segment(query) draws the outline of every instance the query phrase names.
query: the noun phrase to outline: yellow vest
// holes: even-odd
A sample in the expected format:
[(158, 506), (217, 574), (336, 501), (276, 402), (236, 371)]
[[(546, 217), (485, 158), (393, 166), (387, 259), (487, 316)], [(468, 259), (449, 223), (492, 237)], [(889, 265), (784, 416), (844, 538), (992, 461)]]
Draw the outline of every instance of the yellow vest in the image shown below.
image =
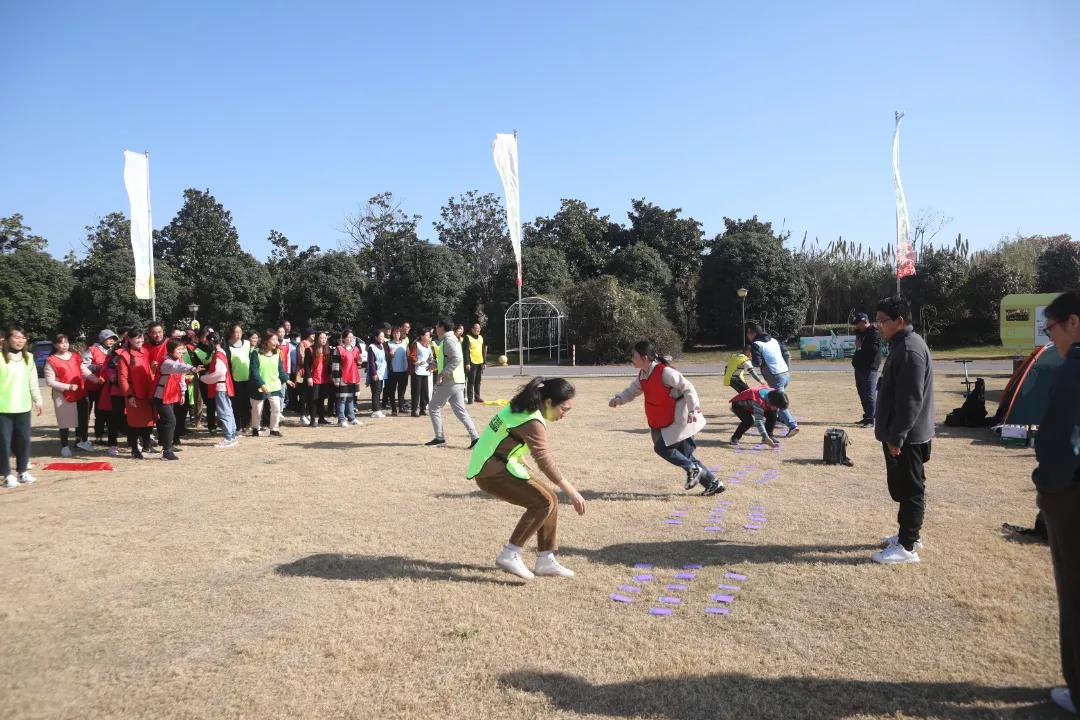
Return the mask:
[(470, 342), (470, 349), (469, 358), (470, 364), (477, 365), (482, 365), (484, 362), (483, 348), (484, 340), (482, 335), (475, 337), (468, 335)]

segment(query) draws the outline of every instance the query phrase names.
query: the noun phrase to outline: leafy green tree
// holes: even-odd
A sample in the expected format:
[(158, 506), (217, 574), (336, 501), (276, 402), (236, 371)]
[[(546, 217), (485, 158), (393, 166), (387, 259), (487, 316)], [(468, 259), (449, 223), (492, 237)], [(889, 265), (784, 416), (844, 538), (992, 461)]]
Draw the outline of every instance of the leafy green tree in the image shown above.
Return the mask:
[(387, 295), (399, 272), (411, 256), (417, 245), (422, 244), (416, 233), (420, 215), (407, 215), (390, 192), (384, 192), (369, 199), (357, 214), (346, 217), (344, 230), (347, 235), (349, 249), (356, 254), (363, 271), (362, 276), (366, 281), (365, 315), (369, 322), (380, 322), (396, 310), (387, 299)]
[(498, 197), (492, 193), (480, 194), (473, 189), (458, 198), (451, 197), (440, 211), (440, 220), (434, 223), (440, 242), (464, 258), (468, 258), (468, 265), (464, 277), (471, 287), (468, 295), (471, 307), (465, 308), (467, 314), (482, 314), (485, 306), (495, 300), (499, 289), (497, 283), (499, 270), (508, 262), (514, 262), (505, 212)]
[(1038, 292), (1059, 292), (1080, 288), (1080, 242), (1072, 241), (1070, 236), (1064, 235), (1056, 238), (1045, 246), (1038, 259), (1036, 285)]
[(684, 341), (689, 342), (695, 338), (697, 326), (698, 287), (706, 243), (700, 222), (690, 217), (680, 218), (681, 208), (666, 210), (643, 199), (634, 199), (632, 203), (632, 210), (628, 215), (631, 224), (628, 230), (618, 241), (625, 247), (639, 242), (655, 249), (666, 262), (673, 276), (674, 301), (669, 304), (672, 309), (669, 315)]
[(5, 254), (20, 249), (44, 251), (47, 243), (43, 237), (32, 234), (30, 227), (23, 224), (23, 216), (17, 213), (7, 217), (0, 218), (0, 254)]
[[(151, 301), (136, 299), (134, 291), (135, 266), (130, 241), (130, 224), (123, 212), (113, 212), (100, 219), (96, 225), (86, 227), (85, 257), (75, 263), (73, 270), (75, 285), (65, 312), (69, 325), (92, 337), (103, 328), (145, 326), (151, 319)], [(155, 263), (155, 284), (159, 318), (165, 321), (177, 320), (185, 311), (179, 305), (179, 288), (175, 271), (167, 262), (159, 261)]]
[(419, 242), (408, 247), (404, 253), (396, 272), (387, 285), (383, 299), (385, 309), (383, 314), (374, 320), (388, 321), (395, 324), (408, 320), (413, 326), (432, 325), (439, 319), (452, 315), (454, 309), (461, 303), (466, 287), (462, 279), (468, 275), (469, 270), (460, 253), (449, 247), (442, 245)]
[(782, 238), (773, 233), (771, 223), (760, 222), (756, 216), (747, 221), (724, 218), (726, 231), (712, 240), (710, 254), (706, 257), (701, 274), (701, 289), (698, 301), (698, 319), (704, 336), (715, 340), (741, 343), (741, 303), (736, 294), (737, 288), (746, 287), (749, 291), (746, 301), (747, 318), (764, 322), (768, 330), (780, 340), (785, 341), (794, 336), (806, 315), (808, 293), (800, 266), (793, 254), (784, 246)]
[(285, 235), (273, 229), (269, 232), (268, 241), (272, 248), (270, 257), (266, 264), (271, 283), (266, 320), (272, 324), (288, 318), (298, 320), (297, 314), (306, 316), (310, 314), (308, 309), (294, 302), (299, 292), (296, 286), (307, 277), (307, 264), (321, 252), (319, 246), (314, 245), (302, 251), (298, 251), (298, 246), (290, 243)]
[(999, 324), (1000, 301), (1005, 295), (1023, 292), (1021, 275), (1017, 269), (1010, 266), (1005, 256), (1000, 251), (977, 253), (973, 259), (964, 284), (959, 293), (968, 320), (950, 331), (951, 335), (958, 334), (965, 342), (980, 343), (1000, 343)]
[(575, 199), (562, 199), (559, 211), (551, 217), (539, 217), (524, 228), (523, 246), (548, 247), (562, 251), (575, 280), (592, 279), (604, 271), (623, 228), (611, 222), (609, 216), (601, 216), (597, 208), (589, 208), (585, 202)]
[(641, 242), (637, 242), (625, 248), (620, 249), (610, 260), (607, 267), (607, 273), (618, 278), (623, 286), (641, 293), (659, 298), (669, 297), (672, 293), (673, 275), (667, 264), (657, 250)]
[(355, 254), (341, 251), (328, 251), (306, 259), (299, 274), (289, 285), (287, 301), (294, 327), (305, 325), (318, 329), (337, 330), (345, 326), (351, 326), (359, 330), (370, 322), (364, 310), (367, 283), (360, 260)]
[[(13, 325), (22, 326), (32, 339), (47, 339), (61, 328), (61, 307), (69, 296), (73, 283), (69, 268), (43, 251), (30, 246), (23, 246), (0, 254), (0, 326), (7, 327)], [(73, 328), (63, 327), (70, 332)]]
[(662, 352), (677, 355), (681, 348), (681, 339), (665, 315), (657, 299), (622, 286), (615, 277), (602, 276), (595, 279), (574, 284), (567, 289), (565, 301), (569, 309), (568, 330), (572, 343), (576, 344), (578, 358), (586, 362), (626, 362), (629, 358), (634, 344), (642, 339), (652, 339)]

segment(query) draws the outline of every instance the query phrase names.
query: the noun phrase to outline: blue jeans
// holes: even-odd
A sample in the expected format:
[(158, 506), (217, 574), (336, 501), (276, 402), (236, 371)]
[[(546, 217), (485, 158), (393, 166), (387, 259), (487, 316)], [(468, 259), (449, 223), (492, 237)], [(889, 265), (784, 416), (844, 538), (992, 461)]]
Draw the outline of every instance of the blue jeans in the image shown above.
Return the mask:
[(670, 446), (666, 445), (660, 431), (653, 428), (651, 432), (654, 443), (654, 451), (662, 458), (670, 463), (688, 471), (700, 464), (693, 456), (696, 449), (696, 444), (692, 436)]
[(350, 394), (346, 396), (339, 395), (336, 402), (337, 414), (339, 424), (344, 424), (346, 419), (350, 422), (355, 421), (355, 394)]
[(235, 438), (237, 434), (237, 428), (231, 400), (226, 392), (218, 391), (215, 396), (215, 403), (217, 414), (217, 419), (222, 428), (224, 440), (231, 440)]
[(12, 453), (17, 457), (16, 472), (19, 474), (28, 471), (31, 447), (30, 439), (31, 413), (28, 411), (24, 413), (0, 413), (0, 475), (5, 477), (11, 474), (10, 458)]
[[(785, 372), (773, 376), (773, 382), (772, 386), (774, 389), (784, 391), (788, 385), (790, 380), (790, 372)], [(793, 429), (797, 427), (798, 423), (788, 409), (783, 409), (778, 412), (778, 417), (779, 421), (785, 424), (789, 429)]]
[(867, 369), (863, 370), (857, 369), (855, 371), (856, 388), (862, 405), (863, 413), (863, 419), (869, 421), (874, 420), (876, 408), (876, 398), (877, 392), (878, 370), (874, 369)]

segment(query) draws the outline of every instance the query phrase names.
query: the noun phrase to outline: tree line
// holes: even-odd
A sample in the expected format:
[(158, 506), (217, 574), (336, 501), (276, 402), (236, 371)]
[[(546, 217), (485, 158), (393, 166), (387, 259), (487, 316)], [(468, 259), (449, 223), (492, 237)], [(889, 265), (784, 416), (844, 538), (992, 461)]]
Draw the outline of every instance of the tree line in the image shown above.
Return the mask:
[[(707, 239), (701, 224), (678, 208), (664, 208), (642, 199), (633, 199), (625, 222), (617, 222), (578, 199), (563, 199), (557, 212), (523, 225), (523, 294), (557, 297), (569, 310), (568, 331), (582, 361), (623, 360), (639, 337), (648, 335), (673, 352), (696, 343), (738, 343), (743, 309), (735, 290), (747, 288), (746, 315), (783, 339), (846, 325), (855, 311), (871, 311), (875, 301), (896, 291), (893, 250), (873, 251), (841, 238), (824, 244), (804, 236), (800, 244), (755, 216), (745, 220), (724, 219), (724, 232)], [(287, 318), (297, 327), (366, 329), (382, 321), (424, 323), (446, 316), (485, 323), (492, 348), (502, 346), (502, 317), (516, 298), (514, 262), (500, 197), (473, 191), (448, 199), (434, 224), (436, 242), (420, 239), (420, 215), (409, 214), (389, 191), (376, 195), (344, 219), (341, 239), (333, 250), (314, 245), (302, 249), (277, 230), (269, 231), (270, 256), (263, 261), (243, 250), (230, 213), (208, 190), (187, 189), (179, 212), (154, 234), (158, 316), (165, 323), (188, 323), (190, 303), (198, 303), (200, 321), (217, 325), (238, 322), (248, 328), (266, 327)], [(998, 300), (1008, 293), (1064, 290), (1080, 286), (1080, 244), (1066, 235), (1008, 237), (991, 249), (972, 252), (963, 236), (942, 245), (935, 238), (949, 221), (933, 212), (915, 219), (916, 275), (902, 280), (902, 292), (912, 303), (915, 323), (938, 345), (997, 342)], [(90, 337), (103, 327), (147, 324), (151, 303), (135, 299), (128, 219), (115, 211), (87, 227), (83, 253), (56, 260), (18, 214), (0, 219), (0, 324), (21, 324), (36, 339), (60, 330)]]

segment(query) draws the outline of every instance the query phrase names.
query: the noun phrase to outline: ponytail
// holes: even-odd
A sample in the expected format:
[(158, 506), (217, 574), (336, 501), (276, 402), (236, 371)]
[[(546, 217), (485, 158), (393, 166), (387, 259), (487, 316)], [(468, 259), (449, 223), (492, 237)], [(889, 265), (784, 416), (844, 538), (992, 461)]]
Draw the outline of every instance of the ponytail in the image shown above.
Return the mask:
[(519, 390), (509, 403), (512, 411), (516, 413), (534, 412), (543, 408), (545, 401), (550, 401), (552, 405), (558, 405), (574, 397), (576, 393), (574, 386), (564, 378), (546, 378), (538, 377), (533, 379)]
[(674, 368), (674, 360), (672, 356), (666, 354), (662, 355), (654, 342), (647, 339), (643, 339), (635, 344), (633, 350), (640, 356), (652, 362), (657, 362)]

